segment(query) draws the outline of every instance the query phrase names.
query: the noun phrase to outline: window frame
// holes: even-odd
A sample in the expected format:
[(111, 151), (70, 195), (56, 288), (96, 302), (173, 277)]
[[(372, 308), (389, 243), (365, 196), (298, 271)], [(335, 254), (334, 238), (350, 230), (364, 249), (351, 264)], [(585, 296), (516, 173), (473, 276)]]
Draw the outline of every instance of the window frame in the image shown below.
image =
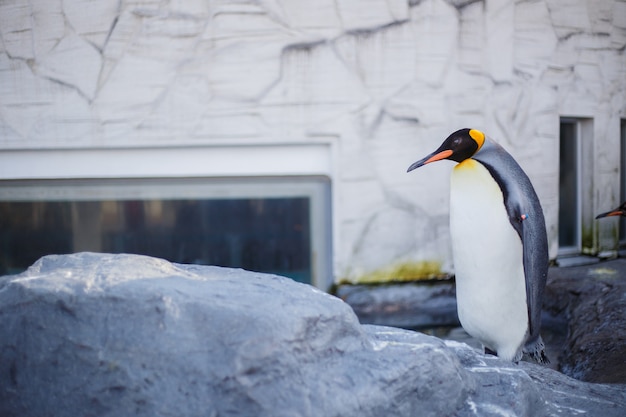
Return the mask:
[[(581, 156), (582, 152), (581, 139), (581, 125), (579, 119), (570, 117), (561, 117), (559, 123), (559, 150), (561, 147), (561, 124), (570, 124), (574, 125), (575, 137), (567, 140), (573, 140), (576, 153), (576, 171), (575, 175), (576, 187), (576, 197), (575, 205), (576, 211), (574, 228), (575, 227), (574, 239), (576, 243), (570, 246), (562, 246), (559, 238), (559, 243), (558, 256), (576, 256), (582, 252), (582, 206), (581, 202), (582, 186), (581, 182), (582, 174), (581, 164), (582, 160)], [(563, 226), (561, 219), (559, 214), (559, 228)], [(559, 204), (561, 204), (561, 191), (559, 188)], [(560, 154), (559, 152), (559, 164), (561, 163)]]
[[(44, 192), (48, 196), (58, 198), (71, 195), (69, 188), (79, 186), (88, 193), (93, 185), (100, 183), (100, 193), (109, 185), (135, 181), (149, 186), (142, 191), (128, 189), (124, 191), (129, 199), (148, 197), (155, 187), (167, 183), (189, 183), (205, 189), (207, 193), (203, 198), (236, 196), (254, 198), (302, 195), (304, 190), (311, 193), (311, 241), (312, 284), (324, 290), (329, 289), (334, 282), (332, 255), (336, 231), (333, 227), (333, 178), (332, 157), (336, 152), (334, 139), (319, 136), (315, 141), (291, 142), (263, 142), (231, 143), (216, 141), (210, 145), (198, 145), (135, 147), (51, 149), (7, 149), (0, 151), (0, 184), (5, 199), (22, 197)], [(232, 185), (247, 183), (249, 187), (232, 188)], [(22, 191), (15, 185), (26, 186)], [(318, 183), (310, 188), (310, 183)]]
[[(577, 238), (576, 245), (561, 247), (560, 242), (557, 257), (575, 257), (579, 255), (597, 255), (599, 243), (597, 224), (595, 220), (595, 206), (592, 198), (582, 198), (586, 196), (592, 196), (594, 191), (594, 157), (595, 153), (594, 146), (594, 121), (593, 117), (577, 116), (561, 116), (559, 120), (559, 133), (561, 123), (570, 123), (575, 124), (577, 155), (577, 200), (576, 204), (578, 213), (576, 228)], [(562, 227), (560, 217), (558, 227)], [(560, 147), (560, 132), (559, 134), (559, 149)]]

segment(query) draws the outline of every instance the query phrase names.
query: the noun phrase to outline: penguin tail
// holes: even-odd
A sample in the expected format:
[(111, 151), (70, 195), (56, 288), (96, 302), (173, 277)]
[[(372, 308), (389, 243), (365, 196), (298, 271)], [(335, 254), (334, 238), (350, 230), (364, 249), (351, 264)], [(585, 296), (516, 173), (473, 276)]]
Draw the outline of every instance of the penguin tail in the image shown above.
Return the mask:
[(529, 355), (533, 360), (540, 364), (546, 364), (544, 365), (550, 364), (550, 361), (546, 354), (544, 350), (539, 350), (541, 351), (530, 352)]
[(533, 342), (527, 343), (525, 347), (524, 351), (531, 359), (540, 364), (549, 364), (550, 360), (545, 353), (545, 346), (543, 341), (540, 336)]

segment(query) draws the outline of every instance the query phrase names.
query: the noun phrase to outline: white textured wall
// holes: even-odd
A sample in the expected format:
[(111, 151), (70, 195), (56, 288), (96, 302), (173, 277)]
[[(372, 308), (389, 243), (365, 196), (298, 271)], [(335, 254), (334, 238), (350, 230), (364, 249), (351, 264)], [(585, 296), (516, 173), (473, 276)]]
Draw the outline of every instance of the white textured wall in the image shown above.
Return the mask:
[[(451, 270), (447, 215), (449, 163), (440, 163), (406, 175), (407, 165), (431, 151), (451, 132), (463, 126), (481, 129), (504, 145), (529, 173), (542, 200), (549, 227), (552, 257), (556, 255), (558, 176), (558, 124), (560, 115), (594, 118), (592, 210), (605, 210), (618, 203), (619, 119), (626, 117), (626, 2), (613, 0), (412, 0), (262, 0), (258, 1), (142, 0), (3, 0), (0, 4), (0, 149), (4, 152), (14, 149), (84, 148), (279, 143), (329, 143), (332, 147), (334, 210), (335, 275), (357, 274), (404, 260), (440, 260)], [(601, 225), (600, 243), (614, 245), (611, 225)]]

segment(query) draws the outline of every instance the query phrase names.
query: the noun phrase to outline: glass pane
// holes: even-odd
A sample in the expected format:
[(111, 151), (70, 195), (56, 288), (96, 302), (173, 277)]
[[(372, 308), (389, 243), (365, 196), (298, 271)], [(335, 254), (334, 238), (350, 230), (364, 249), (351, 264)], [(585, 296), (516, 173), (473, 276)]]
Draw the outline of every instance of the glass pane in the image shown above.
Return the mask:
[(579, 210), (578, 205), (578, 175), (577, 126), (576, 122), (560, 122), (560, 154), (559, 187), (559, 247), (578, 247), (579, 244), (577, 235), (578, 227)]
[(280, 274), (302, 282), (312, 283), (311, 249), (310, 197), (286, 197), (288, 198), (151, 200), (112, 201), (16, 202), (0, 202), (0, 274), (16, 273), (23, 270), (43, 255), (90, 251), (116, 253), (134, 253), (160, 257), (173, 262), (238, 267), (250, 270)]

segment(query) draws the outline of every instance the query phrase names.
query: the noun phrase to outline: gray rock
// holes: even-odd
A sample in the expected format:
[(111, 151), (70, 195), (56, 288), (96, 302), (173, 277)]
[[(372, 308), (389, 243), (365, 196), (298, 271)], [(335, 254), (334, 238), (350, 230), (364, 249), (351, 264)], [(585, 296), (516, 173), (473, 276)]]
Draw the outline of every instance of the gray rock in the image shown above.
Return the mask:
[(428, 416), (517, 415), (552, 416), (587, 412), (591, 415), (620, 416), (626, 412), (626, 394), (622, 386), (587, 384), (534, 364), (513, 364), (483, 355), (464, 344), (444, 341), (415, 332), (384, 327), (360, 325), (349, 305), (311, 287), (280, 277), (224, 268), (173, 264), (149, 257), (82, 253), (74, 255), (44, 257), (23, 274), (0, 278), (0, 415), (5, 416), (288, 416)]
[(456, 303), (454, 282), (449, 280), (426, 283), (397, 283), (385, 285), (339, 285), (336, 290), (336, 295), (348, 303), (353, 309), (363, 324), (372, 324), (399, 327), (407, 329), (416, 329), (439, 326), (459, 326)]
[(545, 307), (556, 316), (567, 316), (568, 330), (564, 348), (559, 359), (562, 372), (580, 380), (590, 382), (626, 384), (626, 280), (626, 259), (618, 259), (607, 262), (564, 268), (551, 268), (546, 289)]

